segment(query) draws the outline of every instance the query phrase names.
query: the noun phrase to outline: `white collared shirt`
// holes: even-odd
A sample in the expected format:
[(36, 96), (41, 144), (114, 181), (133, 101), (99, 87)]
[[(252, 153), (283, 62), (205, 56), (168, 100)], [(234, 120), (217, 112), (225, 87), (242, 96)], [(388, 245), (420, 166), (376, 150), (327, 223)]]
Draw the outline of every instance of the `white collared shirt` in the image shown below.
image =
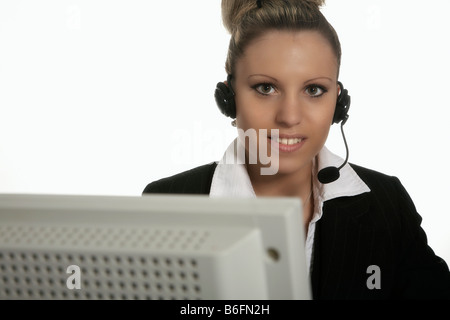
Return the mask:
[[(328, 200), (343, 196), (353, 196), (370, 191), (369, 187), (364, 183), (347, 162), (340, 171), (340, 176), (338, 180), (327, 184), (322, 184), (316, 179), (313, 180), (313, 193), (315, 206), (313, 216), (309, 224), (307, 232), (305, 245), (306, 255), (306, 260), (310, 270), (316, 223), (322, 216), (323, 203)], [(236, 146), (238, 142), (237, 137), (227, 149), (223, 157), (216, 167), (211, 184), (210, 197), (256, 197), (254, 190), (247, 171), (242, 161), (238, 161), (238, 155)], [(337, 167), (341, 166), (344, 160), (331, 152), (324, 146), (314, 161), (313, 170), (314, 175), (322, 169), (329, 166), (333, 166)]]

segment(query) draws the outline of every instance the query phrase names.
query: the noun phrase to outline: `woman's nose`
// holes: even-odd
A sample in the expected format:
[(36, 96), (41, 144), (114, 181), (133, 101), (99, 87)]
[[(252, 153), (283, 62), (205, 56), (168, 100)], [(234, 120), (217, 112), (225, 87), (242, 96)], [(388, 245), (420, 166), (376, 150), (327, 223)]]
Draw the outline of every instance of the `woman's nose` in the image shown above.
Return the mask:
[(289, 93), (291, 94), (286, 94), (281, 97), (277, 111), (276, 117), (276, 121), (282, 126), (287, 127), (291, 127), (297, 125), (301, 122), (302, 116), (302, 109), (301, 104), (302, 104), (300, 96), (298, 93)]

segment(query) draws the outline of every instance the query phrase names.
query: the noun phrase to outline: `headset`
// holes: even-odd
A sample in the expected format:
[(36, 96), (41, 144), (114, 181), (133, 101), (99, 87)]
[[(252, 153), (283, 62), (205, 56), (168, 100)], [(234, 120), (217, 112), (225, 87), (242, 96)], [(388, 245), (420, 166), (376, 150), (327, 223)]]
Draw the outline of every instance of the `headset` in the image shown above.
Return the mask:
[[(227, 79), (227, 85), (223, 82), (218, 82), (215, 91), (215, 99), (218, 107), (221, 112), (226, 116), (232, 118), (236, 118), (236, 113), (235, 94), (232, 88), (231, 84), (232, 76), (228, 74)], [(345, 89), (342, 83), (338, 81), (338, 85), (340, 86), (340, 93), (337, 99), (335, 110), (332, 122), (332, 124), (336, 123), (337, 124), (342, 121), (345, 123), (348, 118), (348, 113), (350, 106), (351, 99), (347, 89)]]

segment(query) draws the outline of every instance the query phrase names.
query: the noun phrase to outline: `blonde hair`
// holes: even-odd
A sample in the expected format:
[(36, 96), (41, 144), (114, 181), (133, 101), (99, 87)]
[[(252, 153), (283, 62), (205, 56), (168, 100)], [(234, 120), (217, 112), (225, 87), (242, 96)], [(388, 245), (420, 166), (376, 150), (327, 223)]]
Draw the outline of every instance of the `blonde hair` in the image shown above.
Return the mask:
[(339, 39), (336, 32), (320, 11), (320, 7), (324, 5), (325, 0), (263, 0), (259, 1), (253, 0), (222, 0), (222, 18), (224, 26), (231, 35), (225, 69), (228, 75), (234, 74), (234, 68), (237, 61), (251, 41), (257, 38), (267, 31), (272, 30), (290, 30), (294, 31), (307, 30), (312, 30), (317, 31), (327, 39), (331, 46), (337, 58), (338, 74), (341, 60), (341, 48)]

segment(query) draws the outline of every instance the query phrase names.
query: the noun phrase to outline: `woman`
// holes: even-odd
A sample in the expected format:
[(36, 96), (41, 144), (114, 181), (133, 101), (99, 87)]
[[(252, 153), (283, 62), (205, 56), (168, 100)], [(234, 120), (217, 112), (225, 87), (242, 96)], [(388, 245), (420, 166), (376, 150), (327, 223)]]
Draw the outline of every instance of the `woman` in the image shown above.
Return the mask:
[[(450, 274), (447, 264), (428, 247), (426, 235), (420, 225), (421, 218), (408, 194), (398, 179), (346, 162), (326, 149), (325, 144), (332, 123), (345, 123), (350, 102), (347, 91), (338, 80), (341, 56), (340, 42), (335, 31), (319, 10), (324, 1), (274, 0), (261, 1), (247, 0), (222, 0), (223, 21), (231, 37), (226, 65), (227, 81), (217, 84), (216, 99), (222, 113), (235, 119), (234, 124), (239, 130), (239, 136), (226, 152), (221, 162), (208, 164), (149, 184), (143, 193), (176, 193), (207, 194), (214, 196), (292, 196), (301, 198), (304, 205), (304, 225), (306, 236), (306, 246), (314, 299), (347, 299), (450, 298)], [(380, 282), (373, 286), (368, 283), (368, 270), (374, 265), (381, 274)], [(266, 149), (276, 166), (276, 170), (263, 174), (270, 164), (262, 159)], [(235, 144), (238, 140), (245, 150), (242, 164)], [(255, 139), (245, 139), (247, 132), (255, 132)], [(230, 166), (230, 154), (233, 160)]]

